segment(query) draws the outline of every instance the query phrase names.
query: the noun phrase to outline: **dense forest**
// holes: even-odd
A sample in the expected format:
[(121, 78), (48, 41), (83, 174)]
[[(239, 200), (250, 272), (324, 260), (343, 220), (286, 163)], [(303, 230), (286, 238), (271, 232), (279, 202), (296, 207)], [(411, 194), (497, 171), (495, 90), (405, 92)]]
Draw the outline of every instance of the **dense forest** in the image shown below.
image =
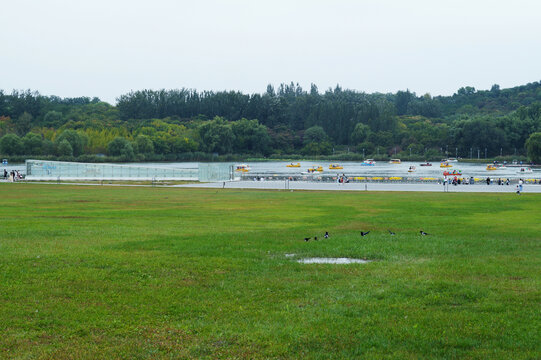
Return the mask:
[(451, 96), (418, 95), (408, 90), (385, 94), (378, 93), (368, 94), (336, 87), (320, 92), (315, 84), (308, 91), (293, 83), (280, 85), (277, 89), (270, 85), (263, 94), (249, 94), (233, 91), (213, 92), (188, 89), (135, 91), (120, 96), (115, 106), (94, 98), (62, 98), (55, 96), (44, 96), (34, 91), (0, 91), (0, 155), (20, 159), (27, 157), (85, 161), (205, 160), (243, 158), (280, 158), (321, 157), (349, 159), (400, 157), (406, 159), (438, 159), (445, 156), (468, 158), (524, 157), (529, 154), (530, 160), (540, 162), (537, 152), (541, 145), (541, 82), (535, 82), (505, 90), (494, 84), (490, 90), (477, 90), (472, 87), (463, 87)]

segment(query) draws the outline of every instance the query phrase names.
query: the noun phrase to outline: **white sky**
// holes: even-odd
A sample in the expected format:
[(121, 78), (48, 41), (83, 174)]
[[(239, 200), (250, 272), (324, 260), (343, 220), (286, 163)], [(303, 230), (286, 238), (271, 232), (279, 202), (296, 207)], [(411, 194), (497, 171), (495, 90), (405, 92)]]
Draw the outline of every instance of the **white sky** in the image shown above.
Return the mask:
[(308, 91), (311, 81), (322, 91), (339, 83), (342, 87), (367, 92), (393, 92), (407, 88), (420, 94), (449, 95), (464, 85), (487, 90), (494, 82), (505, 88), (541, 80), (541, 0), (458, 0), (450, 1), (428, 0), (327, 0), (227, 0), (146, 0), (16, 0), (0, 0), (0, 88), (9, 93), (14, 89), (32, 89), (44, 94), (64, 97), (95, 96), (114, 104), (117, 97), (132, 90), (187, 87), (199, 90), (240, 90), (246, 93), (264, 92), (268, 83), (297, 82)]

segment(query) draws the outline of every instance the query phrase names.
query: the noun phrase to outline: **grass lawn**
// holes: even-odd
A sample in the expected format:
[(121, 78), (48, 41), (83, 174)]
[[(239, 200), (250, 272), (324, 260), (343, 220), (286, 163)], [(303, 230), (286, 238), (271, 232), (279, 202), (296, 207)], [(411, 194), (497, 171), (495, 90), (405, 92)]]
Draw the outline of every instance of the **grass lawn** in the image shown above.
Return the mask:
[[(326, 359), (330, 358), (395, 359), (541, 359), (541, 194), (414, 193), (266, 191), (83, 186), (0, 183), (0, 359)], [(364, 265), (300, 264), (296, 259), (315, 256), (360, 258), (374, 260)], [(302, 238), (317, 235), (320, 239), (329, 230), (331, 238), (306, 242)], [(359, 230), (372, 232), (361, 239)], [(421, 229), (432, 235), (419, 236)], [(397, 232), (391, 237), (386, 229)]]

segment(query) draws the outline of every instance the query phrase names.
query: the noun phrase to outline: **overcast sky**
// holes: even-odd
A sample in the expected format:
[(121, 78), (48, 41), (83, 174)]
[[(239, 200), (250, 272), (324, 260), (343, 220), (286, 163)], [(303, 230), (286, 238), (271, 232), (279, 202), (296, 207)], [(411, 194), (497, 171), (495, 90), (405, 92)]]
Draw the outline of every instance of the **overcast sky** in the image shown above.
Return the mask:
[(66, 0), (0, 0), (0, 88), (9, 93), (13, 89), (32, 89), (44, 94), (64, 97), (95, 96), (114, 104), (118, 96), (131, 90), (192, 87), (198, 90), (239, 90), (247, 93), (264, 92), (267, 85), (293, 81), (308, 90), (312, 81), (322, 91), (339, 84), (344, 88), (367, 92), (393, 92), (408, 88), (418, 94), (450, 95), (460, 87), (469, 85), (479, 89), (489, 89), (494, 82), (505, 88), (541, 80), (541, 0), (448, 1), (426, 0), (343, 0), (270, 0), (189, 0), (96, 0), (88, 1)]

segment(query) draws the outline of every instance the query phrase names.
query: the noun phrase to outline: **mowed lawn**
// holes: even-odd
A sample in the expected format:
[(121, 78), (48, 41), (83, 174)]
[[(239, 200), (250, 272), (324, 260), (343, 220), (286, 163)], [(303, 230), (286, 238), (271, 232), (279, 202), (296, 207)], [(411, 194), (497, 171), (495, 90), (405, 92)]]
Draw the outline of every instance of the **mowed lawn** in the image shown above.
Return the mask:
[[(18, 184), (0, 184), (0, 359), (381, 359), (385, 358), (408, 359), (541, 359), (541, 194), (497, 194), (265, 191)], [(298, 258), (313, 257), (350, 257), (374, 260), (364, 265), (300, 264)], [(322, 240), (305, 242), (302, 238), (316, 236)], [(358, 231), (371, 231), (368, 236), (361, 238)], [(421, 229), (432, 235), (420, 237)], [(326, 230), (332, 237), (322, 239)], [(391, 237), (386, 229), (397, 232)]]

